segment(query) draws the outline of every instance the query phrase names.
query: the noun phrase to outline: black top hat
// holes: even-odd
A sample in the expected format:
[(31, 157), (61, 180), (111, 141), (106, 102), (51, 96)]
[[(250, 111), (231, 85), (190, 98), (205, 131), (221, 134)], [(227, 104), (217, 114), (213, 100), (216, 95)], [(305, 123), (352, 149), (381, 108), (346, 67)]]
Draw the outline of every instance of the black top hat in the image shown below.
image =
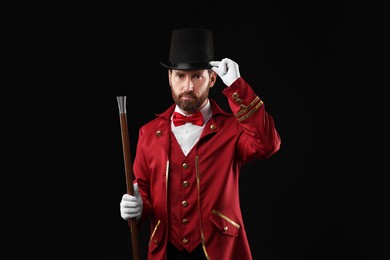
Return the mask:
[(212, 31), (205, 29), (189, 28), (187, 29), (179, 29), (173, 30), (171, 38), (171, 44), (170, 48), (169, 59), (166, 64), (159, 62), (165, 67), (171, 69), (185, 70), (204, 69), (210, 69), (211, 65), (208, 63), (214, 59), (213, 38)]

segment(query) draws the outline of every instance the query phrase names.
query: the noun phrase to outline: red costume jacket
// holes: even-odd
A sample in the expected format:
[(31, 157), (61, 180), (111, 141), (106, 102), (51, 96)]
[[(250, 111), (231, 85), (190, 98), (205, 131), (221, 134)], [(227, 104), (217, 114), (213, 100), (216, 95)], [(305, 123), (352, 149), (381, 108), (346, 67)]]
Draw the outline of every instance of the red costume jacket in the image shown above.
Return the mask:
[[(185, 169), (191, 166), (195, 177), (196, 185), (188, 200), (196, 203), (195, 213), (197, 221), (188, 221), (186, 228), (198, 233), (201, 239), (201, 243), (207, 259), (218, 260), (226, 260), (237, 259), (248, 260), (252, 259), (250, 248), (247, 239), (240, 208), (239, 191), (238, 183), (241, 165), (256, 159), (266, 159), (279, 150), (281, 142), (272, 117), (266, 111), (262, 101), (243, 78), (239, 78), (231, 86), (224, 89), (223, 94), (227, 97), (232, 113), (226, 113), (211, 99), (212, 118), (208, 121), (198, 142), (193, 149), (192, 160), (178, 167)], [(175, 103), (163, 113), (153, 120), (140, 128), (135, 159), (134, 158), (133, 171), (143, 199), (143, 210), (140, 223), (150, 216), (151, 224), (151, 234), (149, 243), (148, 260), (166, 260), (166, 246), (173, 227), (169, 225), (170, 221), (169, 190), (170, 171), (174, 166), (170, 157), (171, 145), (171, 140), (170, 118), (175, 108)], [(184, 245), (189, 241), (183, 239)]]

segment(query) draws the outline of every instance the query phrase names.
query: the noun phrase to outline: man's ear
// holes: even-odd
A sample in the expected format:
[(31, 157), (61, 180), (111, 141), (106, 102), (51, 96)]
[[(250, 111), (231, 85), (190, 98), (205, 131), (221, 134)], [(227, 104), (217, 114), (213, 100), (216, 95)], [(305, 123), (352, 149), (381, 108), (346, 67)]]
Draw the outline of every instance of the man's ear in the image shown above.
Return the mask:
[(171, 70), (168, 70), (168, 76), (169, 86), (173, 86), (171, 84), (171, 74), (172, 74)]
[(216, 72), (212, 70), (212, 72), (210, 74), (210, 88), (214, 86), (216, 82), (217, 76)]

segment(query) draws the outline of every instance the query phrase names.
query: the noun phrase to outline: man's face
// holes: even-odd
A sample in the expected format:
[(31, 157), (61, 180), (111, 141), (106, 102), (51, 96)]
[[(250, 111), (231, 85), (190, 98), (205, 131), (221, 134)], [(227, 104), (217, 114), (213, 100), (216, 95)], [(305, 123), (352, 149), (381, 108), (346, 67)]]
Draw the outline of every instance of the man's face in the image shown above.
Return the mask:
[(169, 70), (168, 73), (169, 78), (169, 82), (171, 89), (173, 99), (178, 106), (186, 113), (191, 114), (200, 109), (206, 104), (210, 88), (215, 84), (216, 79), (216, 75), (214, 71), (204, 69), (206, 70)]

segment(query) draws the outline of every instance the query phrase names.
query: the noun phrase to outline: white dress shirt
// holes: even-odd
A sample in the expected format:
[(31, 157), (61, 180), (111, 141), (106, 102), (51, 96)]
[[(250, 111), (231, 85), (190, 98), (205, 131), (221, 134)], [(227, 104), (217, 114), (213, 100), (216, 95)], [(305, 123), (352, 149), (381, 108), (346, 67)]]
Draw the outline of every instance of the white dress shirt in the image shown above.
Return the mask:
[[(200, 111), (203, 116), (204, 122), (202, 126), (193, 125), (192, 123), (187, 123), (183, 125), (177, 127), (173, 124), (172, 117), (171, 120), (171, 127), (172, 131), (182, 150), (185, 155), (187, 155), (198, 141), (202, 132), (204, 127), (209, 119), (211, 118), (212, 114), (211, 108), (209, 99), (207, 103)], [(185, 115), (181, 109), (176, 105), (175, 112)]]

